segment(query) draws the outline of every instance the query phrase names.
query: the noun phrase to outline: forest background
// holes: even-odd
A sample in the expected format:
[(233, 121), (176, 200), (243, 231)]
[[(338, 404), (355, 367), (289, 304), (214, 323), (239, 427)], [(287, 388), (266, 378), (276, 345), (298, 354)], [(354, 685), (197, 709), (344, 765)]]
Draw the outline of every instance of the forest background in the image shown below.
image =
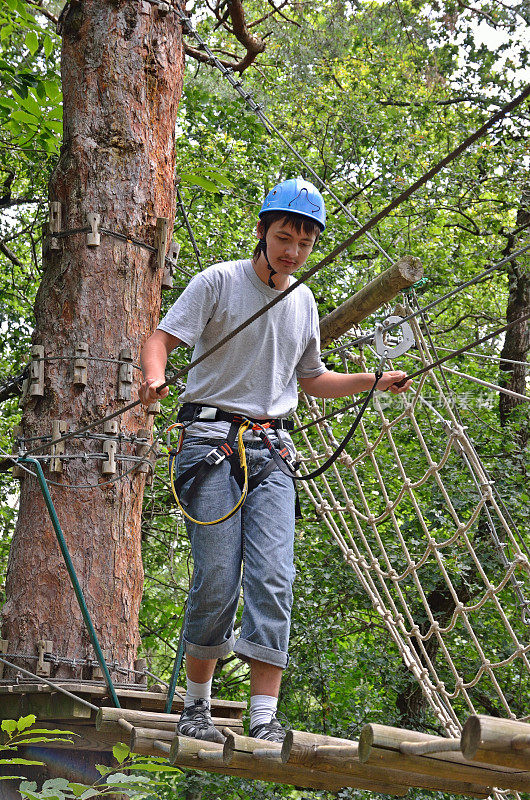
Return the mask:
[[(359, 220), (367, 220), (528, 83), (529, 4), (400, 1), (378, 3), (331, 0), (261, 4), (248, 0), (244, 6), (249, 29), (267, 45), (243, 78), (271, 118)], [(64, 4), (50, 0), (4, 0), (0, 8), (0, 212), (1, 397), (0, 448), (10, 452), (12, 427), (19, 422), (18, 389), (7, 381), (25, 368), (33, 326), (33, 305), (41, 268), (41, 227), (48, 217), (47, 184), (61, 144), (60, 40), (54, 23)], [(365, 723), (377, 721), (439, 732), (436, 721), (418, 700), (416, 690), (384, 628), (308, 504), (297, 534), (297, 575), (290, 662), (282, 687), (281, 705), (293, 727), (355, 737)], [(262, 196), (279, 179), (304, 173), (300, 164), (245, 107), (215, 70), (189, 56), (178, 118), (176, 178), (200, 254), (200, 264), (178, 208), (174, 236), (182, 246), (174, 289), (164, 293), (163, 310), (172, 303), (190, 276), (208, 264), (249, 254), (254, 246), (254, 224)], [(418, 291), (425, 304), (524, 244), (530, 212), (528, 104), (516, 111), (371, 232), (394, 258), (409, 252), (422, 260), (427, 281)], [(145, 495), (142, 532), (145, 586), (140, 619), (142, 650), (152, 671), (168, 680), (191, 571), (188, 543), (168, 490), (161, 458), (159, 477)], [(465, 380), (450, 378), (462, 418), (512, 514), (528, 536), (528, 405), (502, 403), (498, 395)], [(530, 310), (528, 258), (524, 255), (431, 313), (431, 332), (439, 348), (453, 348), (502, 325), (516, 304), (519, 313)], [(322, 317), (386, 267), (386, 261), (367, 239), (358, 242), (310, 281)], [(212, 776), (187, 776), (160, 789), (171, 796), (235, 797), (308, 796), (312, 793)], [(525, 361), (530, 339), (526, 325), (516, 344), (498, 337), (480, 350), (492, 360), (461, 359), (466, 372), (525, 391), (527, 368), (515, 374), (500, 367), (499, 355)], [(187, 7), (202, 34), (225, 60), (237, 61), (242, 55), (235, 40), (204, 3)], [(0, 474), (1, 498), (0, 566), (5, 573), (17, 506), (17, 483), (6, 473)], [(215, 693), (234, 700), (246, 696), (248, 673), (234, 657), (221, 662), (213, 684)], [(328, 200), (329, 227), (310, 263), (352, 233), (352, 223)], [(484, 714), (495, 711), (495, 700), (487, 694), (473, 698)], [(405, 456), (413, 457), (414, 441), (401, 441)], [(186, 363), (186, 353), (177, 352), (173, 364)], [(357, 796), (355, 790), (345, 790), (340, 796)]]

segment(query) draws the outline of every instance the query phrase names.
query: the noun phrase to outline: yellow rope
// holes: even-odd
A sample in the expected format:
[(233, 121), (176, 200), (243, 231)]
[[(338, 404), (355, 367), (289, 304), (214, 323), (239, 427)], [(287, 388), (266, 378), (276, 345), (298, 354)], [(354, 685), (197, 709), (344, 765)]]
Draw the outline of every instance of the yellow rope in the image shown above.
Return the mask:
[(241, 507), (246, 499), (248, 491), (248, 470), (243, 435), (247, 429), (251, 426), (251, 422), (247, 420), (242, 423), (238, 430), (238, 448), (240, 463), (244, 476), (244, 483), (242, 493), (235, 506), (226, 514), (218, 519), (210, 521), (201, 521), (194, 518), (186, 512), (181, 503), (177, 494), (174, 482), (174, 472), (175, 456), (170, 453), (168, 457), (168, 464), (171, 488), (177, 504), (183, 515), (188, 519), (198, 525), (213, 525), (225, 521), (235, 514)]

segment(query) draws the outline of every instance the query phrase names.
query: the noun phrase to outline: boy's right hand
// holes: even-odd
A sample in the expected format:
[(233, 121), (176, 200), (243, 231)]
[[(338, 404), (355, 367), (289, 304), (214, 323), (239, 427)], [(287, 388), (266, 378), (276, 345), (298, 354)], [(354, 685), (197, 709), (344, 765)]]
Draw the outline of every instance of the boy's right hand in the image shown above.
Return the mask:
[(159, 391), (156, 390), (165, 383), (165, 378), (148, 378), (143, 380), (139, 388), (139, 398), (142, 404), (147, 407), (158, 400), (167, 396), (169, 392), (169, 387), (165, 387)]

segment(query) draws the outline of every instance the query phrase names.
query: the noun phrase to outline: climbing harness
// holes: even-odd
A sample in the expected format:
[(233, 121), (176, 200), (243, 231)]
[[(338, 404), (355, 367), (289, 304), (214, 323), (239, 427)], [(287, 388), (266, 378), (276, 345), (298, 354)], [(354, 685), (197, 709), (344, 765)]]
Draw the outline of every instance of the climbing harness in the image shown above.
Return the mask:
[[(293, 421), (280, 419), (263, 420), (249, 419), (239, 414), (233, 414), (214, 407), (186, 403), (179, 413), (179, 422), (174, 427), (179, 427), (181, 431), (178, 446), (169, 450), (168, 463), (171, 488), (179, 508), (186, 518), (199, 525), (210, 525), (222, 522), (233, 516), (243, 505), (247, 497), (273, 470), (278, 469), (294, 481), (310, 481), (326, 471), (339, 457), (353, 436), (383, 374), (383, 366), (388, 356), (383, 355), (375, 372), (375, 380), (345, 437), (329, 458), (317, 469), (303, 476), (296, 474), (299, 464), (292, 456), (281, 437), (280, 430), (293, 430)], [(233, 474), (241, 489), (241, 494), (237, 502), (229, 512), (218, 519), (210, 521), (200, 521), (191, 516), (183, 507), (197, 492), (199, 485), (211, 469), (222, 463), (226, 458), (230, 462)], [(175, 480), (174, 474), (175, 460), (181, 448), (185, 429), (195, 421), (229, 421), (230, 428), (225, 441), (211, 450), (206, 456), (186, 470)], [(249, 479), (243, 435), (249, 428), (258, 436), (271, 454), (271, 460), (255, 475)], [(267, 430), (274, 430), (280, 446), (278, 450), (267, 434)], [(239, 463), (233, 447), (237, 435)], [(296, 515), (301, 517), (298, 497), (296, 495)], [(183, 487), (191, 480), (189, 488), (182, 493)]]
[[(249, 492), (253, 491), (275, 468), (275, 463), (271, 461), (256, 474), (249, 479), (243, 435), (248, 429), (255, 431), (267, 428), (275, 430), (281, 448), (279, 457), (288, 465), (290, 478), (297, 467), (279, 433), (280, 430), (293, 430), (293, 421), (280, 419), (260, 420), (246, 418), (242, 415), (225, 412), (218, 408), (189, 403), (185, 403), (179, 413), (179, 422), (170, 428), (178, 427), (180, 431), (178, 446), (169, 451), (168, 462), (171, 488), (178, 506), (186, 518), (199, 525), (208, 525), (220, 523), (232, 517), (243, 505)], [(191, 516), (183, 507), (196, 493), (200, 484), (211, 469), (219, 465), (226, 460), (230, 462), (232, 474), (240, 486), (241, 494), (237, 502), (229, 512), (218, 519), (210, 521), (200, 521)], [(215, 447), (202, 459), (183, 472), (176, 481), (174, 476), (175, 460), (182, 446), (186, 428), (195, 422), (202, 421), (224, 421), (231, 425), (226, 440)], [(190, 481), (193, 481), (185, 491), (181, 490)], [(235, 450), (236, 437), (238, 443), (237, 454)], [(274, 445), (269, 445), (275, 450)]]
[[(202, 459), (188, 469), (176, 480), (174, 473), (175, 459), (181, 449), (185, 427), (180, 423), (175, 424), (181, 429), (178, 448), (170, 450), (168, 457), (168, 465), (171, 488), (179, 509), (186, 518), (198, 525), (213, 525), (228, 520), (239, 510), (245, 501), (248, 493), (248, 470), (243, 439), (244, 432), (251, 426), (251, 421), (237, 417), (238, 421), (233, 421), (226, 441), (214, 448)], [(217, 519), (209, 521), (200, 521), (191, 516), (182, 505), (196, 493), (197, 485), (204, 479), (210, 468), (221, 464), (225, 459), (229, 459), (233, 472), (235, 468), (234, 459), (239, 457), (239, 466), (243, 474), (243, 484), (240, 497), (232, 509), (226, 514)], [(182, 487), (192, 479), (190, 487), (179, 497)], [(238, 450), (237, 456), (233, 447), (237, 436)]]

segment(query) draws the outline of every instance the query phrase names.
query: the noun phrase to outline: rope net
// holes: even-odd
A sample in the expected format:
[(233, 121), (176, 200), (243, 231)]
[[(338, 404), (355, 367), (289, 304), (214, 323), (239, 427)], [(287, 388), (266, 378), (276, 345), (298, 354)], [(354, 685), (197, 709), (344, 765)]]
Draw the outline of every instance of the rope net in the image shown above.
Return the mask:
[[(530, 694), (530, 606), (528, 600), (530, 564), (527, 552), (504, 509), (500, 507), (491, 483), (438, 372), (430, 371), (419, 378), (414, 390), (392, 399), (381, 393), (375, 395), (371, 410), (364, 414), (355, 439), (358, 455), (343, 454), (326, 474), (302, 486), (385, 625), (407, 668), (420, 684), (424, 697), (449, 737), (459, 736), (462, 722), (470, 712), (530, 720), (525, 700)], [(303, 395), (296, 424), (313, 423), (297, 435), (302, 475), (323, 462), (339, 444), (333, 432), (344, 415), (320, 422), (323, 412), (314, 399)], [(423, 366), (437, 360), (415, 319), (411, 322)], [(353, 360), (365, 370), (363, 352)], [(402, 447), (414, 437), (416, 447)]]

